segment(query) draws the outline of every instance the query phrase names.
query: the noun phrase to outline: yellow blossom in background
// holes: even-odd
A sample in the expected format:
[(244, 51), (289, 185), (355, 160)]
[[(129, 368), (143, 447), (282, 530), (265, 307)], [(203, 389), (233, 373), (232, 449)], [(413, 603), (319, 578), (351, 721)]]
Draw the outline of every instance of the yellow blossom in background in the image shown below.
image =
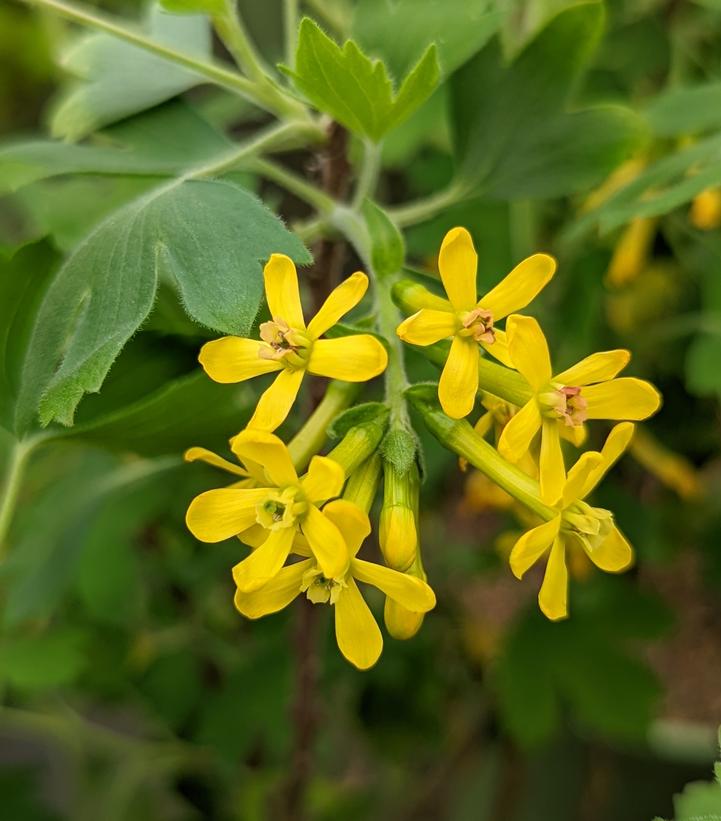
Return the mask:
[(697, 228), (701, 230), (713, 230), (721, 227), (721, 189), (717, 188), (705, 190), (696, 196), (692, 202), (690, 213), (690, 222)]
[(367, 381), (383, 372), (387, 364), (387, 353), (381, 342), (371, 334), (360, 334), (330, 339), (319, 338), (360, 302), (368, 287), (368, 278), (363, 272), (356, 272), (333, 290), (312, 320), (306, 325), (300, 299), (297, 271), (291, 259), (281, 254), (273, 254), (264, 269), (265, 293), (272, 320), (260, 325), (260, 341), (231, 336), (208, 342), (201, 349), (199, 360), (206, 372), (214, 381), (222, 383), (237, 383), (265, 373), (279, 372), (273, 383), (262, 395), (247, 427), (273, 431), (285, 420), (295, 400), (305, 373), (352, 382)]
[(452, 336), (451, 348), (439, 382), (439, 399), (445, 413), (452, 418), (463, 418), (472, 411), (478, 386), (478, 361), (483, 348), (505, 364), (509, 364), (505, 333), (494, 326), (498, 321), (528, 305), (553, 276), (556, 266), (555, 260), (547, 254), (535, 254), (522, 261), (493, 289), (478, 300), (476, 281), (477, 257), (470, 234), (466, 229), (457, 226), (446, 234), (439, 253), (439, 271), (448, 300), (428, 294), (428, 305), (403, 321), (397, 328), (398, 337), (408, 343), (425, 347)]
[(613, 350), (592, 354), (566, 370), (553, 375), (547, 342), (538, 322), (529, 316), (513, 315), (507, 321), (508, 344), (511, 361), (528, 383), (534, 395), (506, 425), (499, 440), (498, 449), (510, 461), (517, 462), (526, 454), (537, 433), (542, 432), (539, 463), (541, 494), (545, 503), (554, 504), (562, 494), (566, 476), (561, 444), (561, 432), (564, 427), (580, 433), (586, 419), (639, 420), (647, 418), (659, 408), (661, 400), (659, 393), (650, 383), (633, 377), (615, 378), (631, 359), (627, 350)]
[(357, 582), (369, 584), (381, 590), (387, 597), (413, 613), (424, 613), (435, 607), (435, 596), (431, 588), (421, 579), (358, 558), (357, 553), (371, 529), (367, 515), (356, 505), (346, 500), (340, 499), (328, 503), (323, 509), (323, 514), (342, 534), (350, 560), (343, 571), (333, 574), (326, 573), (315, 557), (302, 560), (283, 567), (278, 574), (262, 588), (251, 591), (238, 589), (235, 596), (235, 606), (241, 614), (254, 619), (281, 610), (303, 592), (313, 604), (328, 604), (333, 605), (336, 637), (339, 649), (346, 659), (360, 669), (367, 669), (377, 661), (382, 651), (383, 641), (380, 630), (358, 587)]
[(237, 587), (246, 592), (257, 590), (276, 576), (289, 554), (297, 534), (303, 534), (318, 565), (329, 578), (340, 576), (347, 570), (349, 556), (343, 536), (336, 525), (319, 508), (320, 504), (340, 494), (345, 478), (343, 468), (330, 458), (314, 455), (306, 475), (299, 479), (286, 447), (275, 435), (249, 428), (232, 439), (232, 451), (247, 465), (262, 466), (256, 472), (255, 487), (230, 487), (206, 491), (192, 501), (186, 515), (187, 526), (196, 538), (205, 542), (217, 542), (236, 536), (256, 548), (247, 558), (234, 567), (233, 574)]
[(517, 578), (522, 578), (526, 571), (548, 553), (545, 574), (537, 600), (542, 611), (550, 620), (564, 619), (568, 614), (567, 598), (568, 582), (567, 551), (577, 549), (583, 551), (598, 568), (606, 572), (617, 573), (627, 569), (633, 561), (632, 548), (615, 524), (612, 513), (603, 509), (590, 507), (584, 500), (623, 453), (633, 436), (634, 425), (625, 421), (612, 429), (601, 452), (585, 452), (571, 469), (563, 486), (561, 499), (556, 507), (557, 516), (526, 532), (514, 545), (509, 560), (512, 571)]
[(699, 499), (703, 495), (704, 487), (701, 477), (693, 465), (683, 456), (674, 452), (667, 448), (647, 431), (640, 428), (636, 433), (630, 447), (630, 455), (640, 464), (666, 486), (673, 490), (682, 498), (689, 500)]
[(606, 275), (607, 284), (618, 287), (627, 284), (638, 276), (648, 264), (650, 253), (656, 233), (657, 220), (649, 218), (636, 218), (625, 228), (616, 245)]

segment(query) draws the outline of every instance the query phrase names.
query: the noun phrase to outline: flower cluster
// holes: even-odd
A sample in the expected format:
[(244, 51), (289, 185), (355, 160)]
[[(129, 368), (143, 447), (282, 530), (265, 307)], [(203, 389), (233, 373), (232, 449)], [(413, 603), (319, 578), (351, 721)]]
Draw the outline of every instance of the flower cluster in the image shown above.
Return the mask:
[[(519, 578), (544, 555), (548, 557), (538, 604), (551, 620), (568, 616), (566, 552), (581, 549), (602, 571), (620, 572), (632, 564), (633, 552), (608, 511), (591, 507), (583, 500), (630, 443), (634, 428), (630, 422), (648, 418), (660, 407), (660, 395), (650, 383), (633, 377), (617, 377), (630, 360), (629, 351), (614, 350), (595, 353), (559, 372), (554, 372), (545, 336), (535, 318), (515, 313), (525, 308), (553, 276), (556, 266), (553, 257), (537, 253), (518, 264), (490, 293), (478, 298), (476, 289), (477, 257), (470, 235), (464, 228), (454, 228), (445, 236), (439, 256), (439, 273), (448, 299), (444, 299), (413, 283), (398, 283), (395, 294), (400, 305), (415, 312), (396, 329), (401, 340), (421, 348), (436, 347), (429, 355), (435, 362), (444, 359), (437, 397), (447, 420), (462, 420), (471, 413), (479, 396), (484, 409), (473, 430), (439, 422), (424, 390), (415, 390), (415, 403), (439, 438), (494, 481), (501, 488), (536, 512), (544, 522), (526, 533), (515, 543), (510, 558), (511, 569)], [(564, 440), (578, 447), (584, 444), (588, 420), (623, 421), (612, 430), (601, 452), (585, 452), (567, 473), (562, 444)], [(440, 357), (437, 345), (448, 338), (452, 340), (447, 355)], [(497, 450), (488, 446), (483, 437), (496, 433)], [(481, 359), (485, 351), (501, 362), (501, 366)], [(498, 329), (496, 323), (505, 318), (505, 330)]]
[[(278, 373), (272, 385), (263, 393), (246, 428), (230, 440), (237, 464), (200, 447), (186, 451), (187, 461), (200, 460), (231, 473), (237, 481), (228, 486), (203, 492), (191, 502), (186, 515), (187, 528), (201, 541), (214, 543), (236, 536), (251, 552), (231, 570), (236, 587), (235, 606), (241, 614), (253, 619), (281, 610), (302, 593), (313, 603), (333, 605), (337, 643), (344, 656), (361, 670), (374, 665), (383, 649), (380, 630), (356, 582), (374, 586), (386, 596), (386, 620), (390, 633), (405, 638), (408, 631), (393, 613), (409, 613), (419, 626), (423, 614), (435, 606), (435, 597), (421, 569), (410, 560), (401, 570), (357, 558), (360, 548), (371, 530), (368, 514), (380, 478), (381, 460), (375, 452), (383, 432), (381, 423), (353, 427), (329, 456), (312, 455), (303, 476), (297, 473), (307, 454), (301, 451), (295, 460), (290, 448), (272, 432), (287, 418), (306, 372), (348, 382), (362, 382), (377, 376), (386, 368), (387, 354), (383, 344), (373, 335), (361, 333), (324, 340), (321, 336), (361, 301), (369, 282), (365, 274), (357, 272), (336, 287), (307, 326), (304, 319), (295, 266), (289, 258), (275, 253), (264, 268), (265, 293), (272, 320), (260, 324), (260, 340), (227, 337), (205, 344), (199, 360), (210, 377), (219, 382), (238, 382), (263, 374)], [(381, 541), (391, 551), (407, 552), (407, 534), (399, 531)], [(326, 411), (319, 406), (317, 419), (312, 417), (293, 442), (314, 440), (314, 428)], [(348, 397), (349, 393), (328, 391), (326, 397)]]
[[(552, 279), (557, 265), (551, 256), (538, 253), (521, 262), (498, 285), (479, 298), (476, 289), (477, 256), (469, 233), (461, 227), (447, 233), (439, 253), (439, 271), (447, 299), (414, 282), (393, 280), (392, 295), (397, 305), (411, 314), (382, 338), (370, 333), (339, 335), (338, 320), (360, 303), (368, 287), (368, 277), (358, 271), (334, 289), (315, 316), (305, 323), (296, 268), (289, 258), (274, 253), (263, 270), (270, 320), (259, 324), (259, 339), (227, 337), (204, 344), (199, 359), (208, 376), (219, 382), (236, 382), (275, 373), (273, 382), (260, 397), (246, 428), (230, 440), (235, 463), (202, 448), (190, 448), (185, 458), (204, 461), (233, 475), (231, 485), (203, 492), (191, 502), (185, 521), (200, 541), (216, 542), (235, 537), (250, 550), (232, 569), (237, 611), (252, 619), (282, 610), (299, 596), (333, 607), (337, 644), (345, 657), (362, 670), (376, 663), (382, 649), (382, 635), (357, 583), (374, 586), (385, 596), (384, 619), (389, 634), (400, 639), (412, 637), (436, 602), (421, 561), (419, 521), (420, 476), (417, 445), (404, 404), (414, 404), (432, 434), (461, 457), (461, 466), (474, 465), (506, 505), (521, 506), (527, 531), (515, 542), (508, 559), (517, 578), (546, 556), (546, 568), (538, 599), (542, 611), (553, 620), (567, 616), (568, 565), (581, 554), (605, 572), (619, 572), (632, 564), (632, 549), (607, 510), (591, 506), (585, 499), (632, 440), (635, 421), (647, 418), (660, 406), (659, 392), (643, 379), (617, 376), (631, 358), (625, 349), (595, 353), (562, 370), (553, 368), (546, 339), (536, 319), (520, 313)], [(306, 373), (332, 379), (325, 396), (287, 446), (274, 432), (289, 415)], [(401, 341), (417, 347), (443, 368), (438, 385), (405, 385)], [(601, 450), (583, 453), (567, 472), (563, 447), (583, 445), (588, 420), (617, 420)], [(381, 375), (389, 361), (387, 347), (394, 355), (393, 377), (388, 369), (385, 401), (349, 407), (358, 392), (352, 385)], [(383, 564), (359, 558), (359, 551), (371, 532), (369, 513), (382, 481), (383, 489), (377, 536)], [(327, 455), (321, 455), (329, 429), (339, 441)], [(473, 428), (467, 420), (477, 404), (483, 409)]]

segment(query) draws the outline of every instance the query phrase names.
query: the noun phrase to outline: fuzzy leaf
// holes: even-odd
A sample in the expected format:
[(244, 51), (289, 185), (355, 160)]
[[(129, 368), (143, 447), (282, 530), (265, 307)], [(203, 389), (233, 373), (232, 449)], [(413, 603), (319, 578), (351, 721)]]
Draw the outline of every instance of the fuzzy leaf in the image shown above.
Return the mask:
[(273, 252), (285, 252), (302, 264), (311, 259), (303, 246), (257, 198), (232, 183), (182, 180), (157, 189), (119, 210), (100, 224), (84, 241), (57, 274), (40, 309), (28, 356), (29, 365), (40, 371), (57, 364), (58, 351), (64, 356), (42, 395), (21, 396), (26, 409), (39, 402), (41, 423), (46, 424), (55, 419), (66, 425), (72, 424), (75, 409), (85, 393), (98, 391), (118, 353), (151, 312), (159, 280), (173, 282), (188, 313), (195, 321), (221, 332), (242, 335), (247, 333), (256, 315), (263, 294), (261, 264)]
[[(91, 34), (80, 39), (64, 54), (63, 67), (77, 78), (61, 98), (51, 118), (51, 130), (54, 136), (77, 141), (98, 128), (152, 107), (171, 98), (205, 81), (200, 75), (107, 34)], [(153, 40), (193, 56), (204, 58), (210, 55), (211, 43), (208, 21), (203, 15), (178, 16), (153, 7), (144, 25), (145, 33)]]
[(316, 108), (328, 114), (355, 133), (377, 141), (387, 132), (404, 120), (428, 98), (439, 82), (439, 69), (435, 46), (429, 46), (395, 93), (385, 65), (379, 60), (371, 60), (354, 41), (348, 40), (341, 48), (308, 17), (301, 22), (295, 68), (281, 67), (293, 80), (295, 85)]

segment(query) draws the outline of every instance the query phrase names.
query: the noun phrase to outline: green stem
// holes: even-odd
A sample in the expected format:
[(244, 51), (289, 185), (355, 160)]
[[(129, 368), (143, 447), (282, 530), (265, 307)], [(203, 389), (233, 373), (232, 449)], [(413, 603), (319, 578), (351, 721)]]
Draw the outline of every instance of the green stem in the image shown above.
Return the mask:
[(372, 198), (376, 189), (380, 168), (380, 144), (366, 140), (363, 144), (363, 159), (361, 164), (355, 191), (351, 207), (355, 210), (359, 210), (366, 198)]
[(385, 398), (390, 410), (390, 426), (411, 429), (404, 392), (409, 385), (405, 368), (403, 344), (395, 332), (402, 319), (399, 311), (391, 297), (391, 283), (388, 279), (376, 280), (375, 299), (376, 320), (379, 333), (384, 337), (387, 343), (388, 363), (384, 376), (385, 380)]
[[(294, 147), (308, 139), (315, 141), (323, 136), (321, 131), (311, 124), (292, 122), (273, 125), (246, 142), (234, 146), (221, 157), (194, 167), (188, 170), (179, 180), (181, 181), (206, 177), (217, 177), (241, 165), (249, 166), (249, 158), (254, 158), (262, 152), (285, 150)], [(179, 181), (173, 181), (172, 185)]]
[(264, 158), (256, 158), (247, 164), (248, 169), (274, 182), (292, 193), (324, 215), (330, 214), (335, 206), (335, 201), (329, 196), (314, 185), (284, 167)]
[(436, 387), (428, 384), (418, 384), (408, 390), (407, 395), (412, 405), (418, 410), (431, 433), (444, 445), (465, 459), (503, 489), (547, 521), (556, 518), (560, 514), (541, 500), (539, 483), (525, 474), (517, 467), (506, 460), (487, 442), (475, 431), (466, 419), (451, 419), (441, 409), (437, 399)]
[(295, 65), (295, 56), (297, 39), (298, 19), (298, 8), (299, 4), (298, 0), (284, 0), (283, 9), (283, 20), (286, 62), (289, 67), (293, 68)]
[(464, 193), (460, 186), (452, 183), (449, 187), (433, 194), (428, 197), (397, 207), (387, 209), (389, 215), (394, 222), (400, 227), (421, 223), (432, 218), (439, 212), (457, 203), (463, 199)]
[(312, 456), (320, 452), (327, 438), (327, 429), (337, 415), (350, 406), (359, 393), (360, 387), (358, 383), (352, 383), (335, 380), (329, 383), (324, 397), (299, 431), (288, 444), (288, 449), (297, 471), (302, 472), (310, 462)]
[(262, 61), (253, 44), (238, 13), (235, 0), (225, 0), (223, 4), (223, 10), (212, 18), (214, 27), (220, 38), (243, 72), (252, 80), (260, 85), (265, 85), (269, 80), (268, 74), (263, 65)]
[(104, 32), (184, 67), (220, 86), (237, 93), (267, 111), (281, 117), (289, 117), (297, 119), (308, 119), (308, 113), (296, 100), (288, 96), (276, 86), (262, 85), (220, 65), (177, 50), (108, 18), (77, 7), (63, 0), (24, 0), (29, 4), (51, 10), (67, 19), (96, 30)]
[(10, 449), (8, 463), (0, 501), (0, 557), (4, 556), (8, 547), (7, 536), (14, 514), (20, 490), (29, 458), (35, 447), (47, 437), (39, 435), (38, 436), (14, 442)]

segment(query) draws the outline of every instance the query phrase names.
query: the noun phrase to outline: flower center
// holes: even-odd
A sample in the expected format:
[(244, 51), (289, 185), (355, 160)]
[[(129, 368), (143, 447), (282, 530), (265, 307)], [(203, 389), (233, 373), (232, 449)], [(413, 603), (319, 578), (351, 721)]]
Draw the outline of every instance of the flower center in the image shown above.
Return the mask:
[(309, 358), (312, 342), (305, 331), (290, 327), (285, 320), (279, 317), (274, 317), (272, 321), (261, 323), (260, 328), (260, 337), (269, 347), (260, 349), (258, 357), (266, 359), (281, 360), (287, 368), (294, 370), (305, 367)]
[(301, 591), (306, 593), (307, 598), (314, 604), (325, 603), (335, 604), (342, 590), (347, 586), (344, 579), (327, 579), (318, 568), (314, 567), (304, 573), (301, 585)]
[(459, 316), (461, 323), (460, 335), (470, 337), (477, 342), (484, 342), (491, 345), (495, 340), (495, 333), (493, 327), (493, 317), (490, 311), (480, 308), (476, 308), (471, 311), (464, 313)]
[(605, 509), (592, 507), (583, 501), (577, 500), (562, 513), (562, 529), (579, 539), (591, 553), (607, 538), (613, 527), (613, 516), (611, 512)]
[(587, 418), (587, 402), (582, 395), (580, 387), (550, 385), (549, 389), (539, 394), (538, 400), (544, 415), (551, 418), (562, 419), (567, 427), (580, 426)]
[(298, 518), (307, 510), (307, 503), (303, 497), (300, 488), (289, 487), (276, 492), (272, 490), (267, 497), (256, 505), (256, 520), (263, 528), (273, 531), (293, 526)]

